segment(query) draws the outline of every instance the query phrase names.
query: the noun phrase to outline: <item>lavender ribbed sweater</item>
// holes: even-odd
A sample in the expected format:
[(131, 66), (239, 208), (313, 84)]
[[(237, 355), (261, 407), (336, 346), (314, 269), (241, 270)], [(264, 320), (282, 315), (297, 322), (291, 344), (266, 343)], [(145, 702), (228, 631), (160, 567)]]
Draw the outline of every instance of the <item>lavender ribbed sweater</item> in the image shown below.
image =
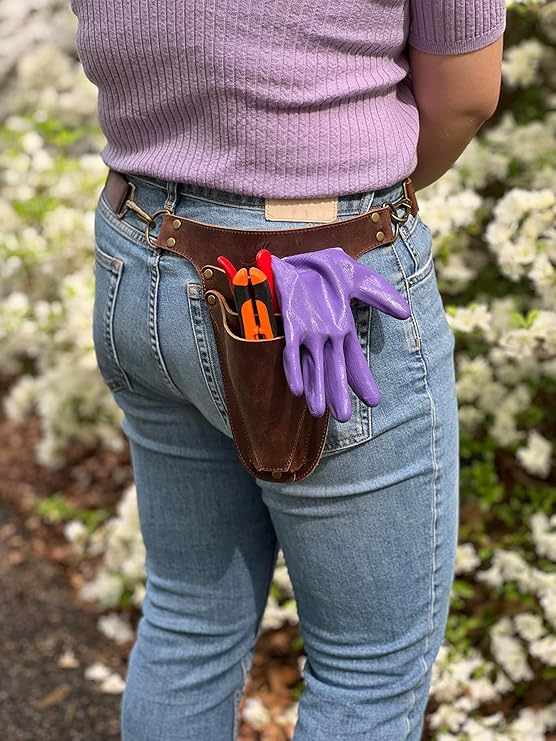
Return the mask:
[(505, 24), (504, 0), (213, 0), (72, 0), (71, 7), (78, 19), (76, 46), (87, 77), (99, 88), (98, 119), (108, 142), (100, 154), (105, 163), (117, 170), (270, 198), (323, 197), (373, 190), (399, 182), (415, 169), (419, 118), (407, 74), (406, 43), (430, 53), (455, 54), (478, 49), (495, 41), (503, 32)]

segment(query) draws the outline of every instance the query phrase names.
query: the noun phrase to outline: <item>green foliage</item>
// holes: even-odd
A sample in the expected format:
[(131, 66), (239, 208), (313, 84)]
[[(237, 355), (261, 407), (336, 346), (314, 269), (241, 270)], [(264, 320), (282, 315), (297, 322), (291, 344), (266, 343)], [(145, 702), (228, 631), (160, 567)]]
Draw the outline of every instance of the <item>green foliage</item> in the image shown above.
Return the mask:
[(37, 513), (48, 523), (57, 523), (66, 522), (72, 520), (79, 520), (87, 527), (89, 534), (93, 533), (112, 513), (112, 509), (108, 508), (101, 508), (93, 509), (79, 508), (67, 501), (62, 493), (58, 492), (48, 497), (44, 498), (35, 497), (34, 502)]

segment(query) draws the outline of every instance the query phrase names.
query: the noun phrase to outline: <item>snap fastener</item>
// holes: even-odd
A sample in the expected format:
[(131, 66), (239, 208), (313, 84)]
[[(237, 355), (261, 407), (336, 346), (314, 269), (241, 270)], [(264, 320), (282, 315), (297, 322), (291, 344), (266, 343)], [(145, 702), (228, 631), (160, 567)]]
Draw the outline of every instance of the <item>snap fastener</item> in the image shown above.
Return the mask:
[(380, 242), (381, 242), (385, 239), (385, 235), (383, 231), (378, 231), (376, 234), (376, 239)]
[(209, 279), (213, 277), (213, 271), (211, 268), (207, 268), (203, 271), (203, 275), (205, 279)]
[(371, 216), (371, 219), (373, 223), (378, 223), (380, 220), (380, 214), (377, 212), (373, 212)]
[(175, 219), (172, 223), (173, 228), (177, 230), (178, 229), (181, 227), (181, 222), (179, 219)]
[(176, 240), (172, 237), (171, 237), (167, 239), (166, 244), (169, 247), (171, 247), (175, 246), (176, 242)]
[(208, 304), (213, 305), (215, 304), (217, 300), (215, 295), (211, 293), (209, 293), (206, 298)]
[(272, 478), (276, 480), (280, 480), (282, 478), (283, 474), (281, 471), (272, 471)]

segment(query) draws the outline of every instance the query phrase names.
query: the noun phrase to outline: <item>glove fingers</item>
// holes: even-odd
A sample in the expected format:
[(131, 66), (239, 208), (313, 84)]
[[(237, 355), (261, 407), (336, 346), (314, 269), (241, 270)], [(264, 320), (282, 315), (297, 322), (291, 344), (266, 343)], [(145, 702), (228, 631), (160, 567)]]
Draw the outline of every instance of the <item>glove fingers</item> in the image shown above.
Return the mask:
[(304, 390), (303, 375), (301, 366), (300, 349), (298, 343), (286, 343), (283, 353), (283, 364), (287, 382), (290, 389), (294, 396), (301, 396)]
[(329, 339), (324, 348), (324, 374), (326, 401), (333, 417), (341, 422), (348, 421), (352, 414), (352, 406), (348, 388), (347, 372), (344, 353), (344, 337), (337, 339)]
[(349, 333), (346, 337), (345, 342), (345, 353), (348, 381), (350, 386), (356, 395), (365, 403), (370, 406), (377, 406), (380, 401), (380, 392), (377, 384), (372, 374), (366, 358), (359, 343), (357, 336), (353, 333)]
[(406, 319), (410, 316), (411, 310), (408, 303), (390, 282), (378, 273), (361, 263), (357, 263), (356, 274), (352, 296), (357, 299), (374, 307), (398, 319)]
[(323, 350), (322, 345), (315, 343), (310, 347), (302, 346), (301, 351), (301, 362), (303, 374), (303, 382), (306, 400), (309, 411), (312, 416), (320, 417), (325, 413), (326, 407), (323, 361)]

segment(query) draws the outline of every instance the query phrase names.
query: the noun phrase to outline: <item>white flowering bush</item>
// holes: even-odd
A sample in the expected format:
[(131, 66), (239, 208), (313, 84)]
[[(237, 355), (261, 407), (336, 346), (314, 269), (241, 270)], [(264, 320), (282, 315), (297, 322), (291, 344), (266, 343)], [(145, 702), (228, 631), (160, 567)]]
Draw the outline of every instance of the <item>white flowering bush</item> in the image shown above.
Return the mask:
[[(554, 443), (556, 378), (556, 2), (513, 1), (509, 12), (500, 109), (446, 175), (418, 195), (422, 216), (433, 232), (435, 264), (449, 322), (456, 336), (457, 389), (460, 409), (462, 517), (451, 611), (445, 640), (434, 667), (428, 723), (431, 736), (439, 741), (539, 741), (556, 728), (556, 492), (554, 481)], [(75, 440), (90, 445), (121, 446), (120, 415), (96, 368), (91, 332), (93, 289), (93, 211), (107, 172), (98, 154), (104, 143), (96, 114), (96, 89), (84, 76), (74, 49), (75, 20), (66, 2), (22, 0), (15, 4), (0, 1), (0, 215), (3, 227), (0, 233), (0, 374), (11, 381), (4, 402), (9, 417), (22, 422), (32, 412), (40, 419), (42, 434), (36, 454), (44, 465), (63, 465), (66, 447)], [(116, 514), (92, 532), (76, 519), (66, 523), (64, 532), (82, 558), (101, 558), (95, 578), (81, 588), (82, 599), (96, 601), (106, 610), (141, 604), (145, 593), (144, 545), (141, 538), (134, 487), (125, 490)], [(281, 551), (261, 629), (268, 630), (298, 622), (294, 594)], [(111, 612), (98, 628), (123, 643), (132, 635)], [(255, 727), (268, 721), (270, 710), (254, 700), (244, 709)], [(297, 705), (293, 702), (287, 717), (295, 718)]]

